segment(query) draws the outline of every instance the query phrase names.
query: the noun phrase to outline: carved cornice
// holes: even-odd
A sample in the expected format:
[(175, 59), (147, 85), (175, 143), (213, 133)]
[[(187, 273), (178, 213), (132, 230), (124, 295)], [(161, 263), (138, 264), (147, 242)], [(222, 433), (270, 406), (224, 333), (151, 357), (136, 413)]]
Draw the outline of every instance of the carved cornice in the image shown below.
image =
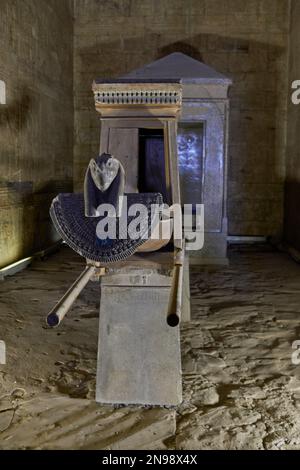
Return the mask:
[(182, 87), (180, 83), (98, 83), (94, 82), (92, 87), (94, 94), (96, 109), (100, 112), (108, 108), (117, 109), (139, 108), (144, 109), (163, 108), (173, 109), (172, 114), (176, 113), (181, 106), (182, 100)]

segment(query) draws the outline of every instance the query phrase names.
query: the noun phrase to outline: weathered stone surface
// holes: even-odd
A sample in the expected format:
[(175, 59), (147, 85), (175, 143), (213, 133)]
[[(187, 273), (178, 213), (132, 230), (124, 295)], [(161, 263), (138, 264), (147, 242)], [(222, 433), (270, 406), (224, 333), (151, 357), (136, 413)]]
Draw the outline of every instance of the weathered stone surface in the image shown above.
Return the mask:
[(0, 47), (1, 51), (0, 78), (6, 82), (6, 104), (0, 106), (0, 159), (1, 163), (0, 190), (0, 268), (45, 247), (57, 239), (57, 235), (51, 228), (48, 215), (48, 211), (51, 200), (59, 191), (72, 191), (73, 159), (73, 41), (72, 2), (57, 0), (44, 1), (34, 0), (1, 0), (1, 16)]
[[(76, 188), (81, 189), (85, 166), (98, 149), (99, 132), (95, 113), (92, 106), (91, 83), (95, 77), (113, 78), (127, 73), (164, 55), (177, 51), (183, 52), (210, 65), (220, 72), (233, 78), (231, 93), (228, 201), (229, 233), (237, 235), (273, 235), (281, 232), (283, 217), (283, 188), (285, 145), (285, 120), (286, 116), (288, 52), (288, 28), (289, 20), (288, 1), (250, 0), (246, 2), (229, 0), (185, 0), (157, 2), (152, 0), (130, 1), (119, 0), (101, 5), (95, 0), (76, 0), (75, 5), (74, 75), (76, 130), (74, 150), (74, 179)], [(92, 129), (83, 120), (88, 114)]]
[[(173, 410), (127, 406), (116, 409), (95, 403), (95, 380), (97, 360), (99, 296), (99, 284), (90, 282), (58, 329), (50, 330), (43, 325), (45, 315), (83, 268), (83, 261), (68, 249), (64, 248), (46, 262), (35, 262), (30, 268), (0, 284), (1, 313), (5, 319), (1, 324), (1, 338), (6, 341), (8, 362), (0, 368), (0, 405), (1, 449), (28, 448), (63, 449), (129, 449), (300, 449), (300, 368), (291, 361), (293, 340), (299, 339), (300, 267), (284, 254), (267, 250), (229, 251), (230, 267), (198, 269), (191, 268), (192, 321), (181, 325), (181, 344), (183, 367), (183, 404)], [(27, 394), (19, 393), (13, 392), (19, 388), (25, 389)]]
[[(285, 220), (285, 240), (289, 245), (297, 250), (297, 257), (299, 256), (300, 250), (300, 215), (298, 204), (300, 193), (300, 156), (299, 152), (300, 144), (299, 128), (300, 122), (300, 105), (293, 104), (289, 96), (288, 103), (287, 128), (286, 176)], [(291, 20), (290, 43), (289, 84), (291, 85), (294, 80), (300, 80), (300, 49), (299, 45), (300, 39), (300, 4), (295, 0), (291, 0)], [(289, 90), (290, 96), (294, 90), (290, 88)]]
[(100, 403), (131, 404), (173, 406), (180, 404), (182, 400), (181, 369), (181, 362), (179, 328), (169, 326), (166, 321), (170, 288), (150, 286), (145, 287), (135, 286), (118, 286), (116, 282), (114, 286), (101, 286), (97, 375), (96, 400)]

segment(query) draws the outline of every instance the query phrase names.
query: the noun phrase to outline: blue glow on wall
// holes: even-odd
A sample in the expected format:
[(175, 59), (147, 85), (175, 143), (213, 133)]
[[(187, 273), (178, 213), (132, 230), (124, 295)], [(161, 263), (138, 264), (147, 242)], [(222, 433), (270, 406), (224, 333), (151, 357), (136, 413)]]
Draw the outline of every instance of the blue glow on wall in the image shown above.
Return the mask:
[(203, 123), (180, 123), (178, 127), (178, 135), (177, 139), (178, 153), (181, 191), (182, 202), (188, 204), (202, 203), (202, 185), (203, 151)]

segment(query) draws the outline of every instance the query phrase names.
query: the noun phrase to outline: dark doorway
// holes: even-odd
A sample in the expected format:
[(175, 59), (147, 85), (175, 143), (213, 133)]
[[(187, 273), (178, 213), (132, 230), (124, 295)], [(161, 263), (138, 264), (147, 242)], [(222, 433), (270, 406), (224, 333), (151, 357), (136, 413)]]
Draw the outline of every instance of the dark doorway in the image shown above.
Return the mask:
[(166, 178), (166, 172), (164, 150), (164, 129), (147, 129), (141, 128), (139, 131), (139, 165), (138, 186), (139, 192), (159, 192), (162, 194), (164, 202), (170, 204), (170, 192), (167, 187)]

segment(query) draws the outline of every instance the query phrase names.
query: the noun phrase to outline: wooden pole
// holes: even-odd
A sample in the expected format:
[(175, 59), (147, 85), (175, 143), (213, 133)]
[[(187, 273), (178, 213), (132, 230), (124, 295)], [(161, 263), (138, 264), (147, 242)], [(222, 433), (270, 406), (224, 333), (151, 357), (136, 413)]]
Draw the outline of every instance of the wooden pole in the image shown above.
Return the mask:
[(182, 302), (183, 278), (184, 251), (184, 249), (177, 249), (175, 256), (174, 263), (173, 276), (169, 301), (167, 316), (167, 322), (169, 326), (174, 327), (178, 325), (180, 321), (181, 316)]
[(97, 267), (88, 265), (68, 290), (51, 311), (48, 315), (46, 321), (49, 326), (53, 327), (57, 327), (63, 319), (77, 298), (80, 293), (94, 274)]

